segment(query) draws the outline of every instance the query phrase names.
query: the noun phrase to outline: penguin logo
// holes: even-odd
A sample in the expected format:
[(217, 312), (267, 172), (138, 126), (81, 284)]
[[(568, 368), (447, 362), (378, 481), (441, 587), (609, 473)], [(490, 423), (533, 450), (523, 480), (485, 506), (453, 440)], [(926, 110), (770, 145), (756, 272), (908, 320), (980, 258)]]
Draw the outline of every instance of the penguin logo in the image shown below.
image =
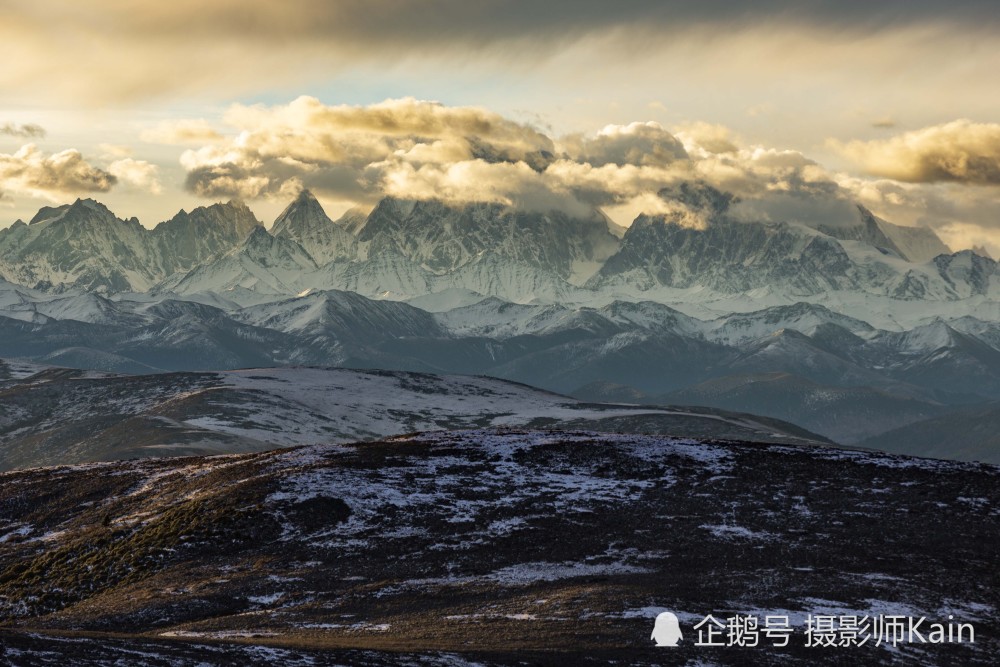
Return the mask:
[(678, 641), (682, 639), (682, 635), (677, 617), (672, 612), (662, 612), (657, 616), (651, 636), (651, 640), (656, 640), (656, 647), (677, 647)]

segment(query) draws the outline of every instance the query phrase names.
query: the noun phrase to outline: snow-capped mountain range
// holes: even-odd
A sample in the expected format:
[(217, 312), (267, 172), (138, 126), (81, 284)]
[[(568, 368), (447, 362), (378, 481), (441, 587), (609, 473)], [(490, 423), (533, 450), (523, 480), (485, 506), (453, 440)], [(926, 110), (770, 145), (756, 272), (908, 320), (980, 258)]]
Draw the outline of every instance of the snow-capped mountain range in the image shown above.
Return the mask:
[(226, 252), (245, 239), (258, 222), (247, 206), (234, 202), (198, 208), (190, 213), (183, 211), (149, 231), (135, 219), (119, 219), (101, 203), (89, 200), (78, 200), (70, 205), (42, 208), (30, 222), (16, 221), (13, 226), (0, 231), (0, 277), (21, 284), (47, 290), (61, 291), (74, 287), (106, 293), (148, 290), (164, 279), (182, 272), (188, 272)]
[[(855, 217), (831, 228), (794, 222), (747, 221), (730, 214), (732, 198), (706, 186), (689, 184), (662, 196), (674, 214), (640, 217), (624, 232), (597, 210), (581, 216), (521, 211), (495, 204), (451, 204), (384, 199), (368, 214), (355, 209), (332, 221), (312, 194), (303, 190), (267, 231), (245, 205), (234, 201), (184, 212), (150, 230), (90, 200), (42, 210), (27, 224), (19, 222), (0, 233), (0, 356), (29, 358), (51, 364), (132, 373), (300, 364), (492, 375), (562, 392), (642, 396), (651, 401), (694, 402), (730, 409), (748, 408), (786, 420), (812, 414), (799, 424), (841, 442), (857, 442), (976, 401), (1000, 399), (1000, 281), (996, 261), (976, 251), (950, 252), (931, 230), (895, 226), (858, 206)], [(743, 388), (775, 373), (785, 398), (762, 411)], [(892, 413), (867, 410), (874, 392), (902, 410)], [(841, 417), (816, 408), (789, 407), (808, 394)]]
[[(149, 231), (133, 219), (123, 221), (92, 199), (41, 210), (29, 224), (19, 222), (0, 232), (0, 277), (17, 284), (55, 292), (80, 288), (103, 293), (142, 292), (188, 296), (203, 293), (218, 294), (243, 305), (266, 298), (292, 297), (306, 290), (345, 290), (380, 299), (407, 300), (463, 291), (471, 298), (495, 296), (511, 302), (602, 305), (616, 299), (651, 300), (688, 310), (701, 307), (718, 311), (749, 310), (731, 307), (734, 301), (767, 305), (805, 301), (866, 307), (859, 297), (893, 303), (889, 310), (902, 313), (914, 301), (938, 303), (999, 296), (996, 261), (972, 251), (952, 253), (930, 229), (892, 225), (859, 206), (855, 218), (837, 226), (737, 220), (728, 213), (729, 200), (706, 186), (691, 186), (673, 200), (678, 215), (642, 215), (624, 232), (597, 210), (581, 218), (555, 211), (544, 214), (491, 204), (450, 205), (436, 201), (404, 201), (385, 197), (367, 216), (355, 209), (333, 222), (313, 195), (304, 190), (276, 220), (268, 233), (244, 204), (232, 202), (184, 211)], [(693, 226), (684, 211), (699, 213), (708, 224)]]

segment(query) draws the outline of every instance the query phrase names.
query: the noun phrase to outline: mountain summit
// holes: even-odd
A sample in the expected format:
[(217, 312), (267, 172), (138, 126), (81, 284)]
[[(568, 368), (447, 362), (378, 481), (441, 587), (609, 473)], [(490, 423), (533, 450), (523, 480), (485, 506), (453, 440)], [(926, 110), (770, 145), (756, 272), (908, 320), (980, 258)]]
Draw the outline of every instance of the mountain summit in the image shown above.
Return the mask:
[(246, 204), (240, 201), (232, 200), (224, 204), (220, 203), (194, 209), (189, 213), (181, 210), (173, 218), (158, 225), (152, 232), (155, 254), (162, 263), (162, 275), (169, 276), (179, 271), (190, 271), (201, 264), (227, 252), (245, 240), (260, 223)]
[(308, 189), (303, 189), (282, 213), (277, 217), (270, 232), (276, 237), (291, 240), (301, 245), (320, 266), (335, 260), (353, 258), (356, 254), (357, 243), (353, 235), (344, 227), (331, 220), (316, 197)]
[(860, 206), (835, 229), (801, 222), (750, 220), (733, 212), (736, 197), (695, 181), (660, 191), (668, 212), (639, 216), (620, 239), (603, 213), (595, 209), (580, 216), (556, 210), (539, 212), (489, 202), (467, 203), (384, 197), (369, 214), (355, 209), (333, 222), (311, 191), (303, 190), (276, 219), (270, 235), (261, 229), (255, 244), (239, 250), (239, 268), (230, 255), (261, 225), (247, 205), (236, 201), (183, 211), (149, 231), (134, 219), (120, 220), (98, 201), (78, 200), (71, 205), (44, 208), (30, 221), (0, 231), (0, 278), (56, 293), (75, 287), (100, 292), (169, 291), (182, 284), (212, 291), (223, 284), (243, 304), (258, 303), (262, 295), (285, 297), (309, 290), (349, 290), (373, 297), (401, 300), (426, 297), (451, 290), (470, 295), (495, 296), (518, 303), (607, 303), (610, 298), (656, 299), (669, 304), (696, 298), (701, 304), (716, 298), (768, 297), (772, 304), (851, 293), (853, 301), (871, 295), (902, 301), (951, 301), (1000, 294), (997, 263), (977, 253), (951, 253), (931, 229), (894, 226)]
[(550, 271), (571, 282), (581, 282), (594, 272), (600, 264), (617, 250), (619, 240), (610, 232), (607, 218), (596, 209), (587, 217), (573, 217), (561, 211), (539, 212), (522, 210), (496, 203), (451, 204), (433, 200), (411, 201), (388, 197), (379, 202), (358, 234), (358, 239), (367, 249), (368, 256), (393, 250), (436, 274), (448, 273), (470, 263), (482, 254), (493, 254), (508, 261)]
[(146, 291), (163, 279), (179, 272), (186, 272), (227, 252), (244, 240), (259, 223), (245, 204), (233, 201), (195, 209), (189, 213), (183, 211), (152, 230), (142, 227), (137, 219), (120, 220), (105, 205), (90, 199), (78, 199), (73, 204), (56, 207), (43, 207), (28, 225), (16, 225), (0, 232), (0, 275), (23, 285), (58, 291), (75, 287), (98, 292)]
[(105, 205), (90, 199), (78, 199), (71, 205), (42, 208), (29, 225), (17, 225), (0, 232), (0, 276), (25, 286), (56, 290), (74, 286), (97, 292), (112, 292), (149, 289), (158, 279), (157, 270), (149, 262), (148, 233), (134, 217), (128, 220), (118, 219)]
[(864, 206), (858, 205), (857, 209), (860, 215), (860, 222), (856, 225), (845, 227), (832, 227), (820, 226), (819, 230), (829, 235), (842, 240), (857, 240), (893, 254), (907, 261), (921, 263), (930, 261), (936, 256), (952, 252), (929, 227), (906, 227), (890, 223), (876, 216)]

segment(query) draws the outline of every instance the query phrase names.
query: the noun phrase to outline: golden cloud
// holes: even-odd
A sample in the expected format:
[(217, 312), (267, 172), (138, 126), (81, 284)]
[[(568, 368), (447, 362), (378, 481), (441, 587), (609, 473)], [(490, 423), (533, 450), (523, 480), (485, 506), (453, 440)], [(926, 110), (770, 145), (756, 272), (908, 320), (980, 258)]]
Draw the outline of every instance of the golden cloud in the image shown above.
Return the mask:
[(857, 164), (869, 174), (905, 182), (918, 183), (952, 182), (981, 185), (1000, 185), (1000, 123), (977, 123), (967, 120), (957, 120), (945, 124), (928, 127), (884, 140), (840, 142), (831, 140), (830, 145)]
[(140, 134), (140, 139), (145, 142), (170, 145), (189, 144), (200, 144), (220, 141), (224, 138), (203, 119), (184, 119), (186, 120), (163, 121), (159, 123), (154, 127), (143, 130)]
[(419, 144), (442, 143), (470, 158), (480, 158), (490, 161), (542, 161), (541, 156), (554, 150), (552, 141), (545, 135), (529, 126), (508, 120), (499, 115), (477, 107), (448, 107), (439, 103), (408, 98), (391, 100), (363, 107), (345, 105), (329, 106), (312, 97), (302, 96), (287, 105), (273, 107), (236, 105), (225, 114), (225, 122), (243, 132), (239, 140), (241, 147), (265, 157), (285, 156), (306, 162), (366, 163), (396, 151), (408, 151)]
[(739, 148), (734, 133), (725, 126), (698, 121), (680, 126), (675, 133), (688, 153), (698, 153), (703, 155), (707, 153), (735, 153)]
[(235, 105), (225, 115), (225, 122), (239, 133), (231, 143), (209, 145), (183, 152), (181, 162), (188, 172), (187, 189), (205, 196), (239, 196), (252, 199), (276, 194), (290, 178), (330, 195), (366, 200), (391, 183), (414, 183), (406, 188), (422, 189), (414, 184), (433, 180), (454, 185), (444, 188), (459, 198), (454, 182), (461, 168), (449, 176), (447, 170), (432, 178), (430, 165), (524, 164), (530, 169), (541, 169), (552, 160), (553, 143), (550, 138), (531, 127), (476, 107), (448, 107), (437, 103), (409, 99), (391, 100), (368, 106), (328, 106), (311, 97), (301, 97), (288, 104), (272, 107)]
[(673, 135), (656, 122), (634, 122), (627, 125), (608, 125), (594, 136), (573, 135), (562, 138), (561, 143), (569, 156), (575, 159), (598, 167), (610, 164), (648, 166), (665, 166), (681, 160), (686, 160), (688, 155), (682, 143)]
[(451, 107), (412, 99), (392, 100), (365, 107), (324, 105), (314, 98), (301, 97), (284, 106), (234, 106), (224, 116), (237, 137), (225, 143), (215, 142), (182, 153), (187, 189), (204, 197), (278, 198), (291, 187), (305, 186), (329, 197), (367, 204), (386, 194), (402, 198), (494, 202), (534, 209), (556, 208), (578, 212), (594, 207), (610, 207), (627, 214), (676, 212), (656, 194), (682, 181), (699, 180), (751, 202), (743, 213), (770, 219), (806, 219), (815, 214), (825, 224), (834, 224), (837, 215), (853, 217), (844, 192), (819, 165), (797, 152), (755, 147), (739, 148), (727, 128), (705, 124), (688, 125), (679, 138), (653, 121), (607, 126), (593, 135), (579, 134), (553, 139), (537, 129), (476, 107)]
[(13, 154), (0, 154), (0, 189), (56, 200), (62, 195), (90, 192), (107, 192), (118, 181), (114, 174), (89, 164), (77, 150), (66, 150), (48, 156), (32, 144), (27, 144)]
[[(642, 39), (643, 50), (663, 52), (682, 42), (699, 56), (680, 60), (685, 68), (702, 74), (713, 53), (724, 54), (725, 66), (740, 73), (761, 72), (771, 64), (806, 73), (818, 62), (849, 61), (845, 69), (856, 73), (858, 64), (898, 72), (896, 59), (921, 57), (921, 63), (945, 71), (941, 54), (977, 35), (985, 46), (995, 41), (995, 10), (980, 0), (953, 0), (945, 11), (931, 2), (910, 2), (889, 6), (828, 1), (804, 3), (764, 0), (735, 11), (729, 3), (583, 2), (576, 0), (509, 0), (502, 2), (366, 0), (337, 2), (241, 0), (178, 0), (162, 3), (93, 0), (85, 4), (54, 0), (6, 3), (0, 30), (0, 84), (9, 90), (30, 90), (31, 94), (75, 95), (75, 101), (107, 102), (198, 90), (217, 94), (301, 82), (360, 66), (395, 66), (402, 60), (433, 60), (453, 70), (456, 59), (531, 64), (565, 53), (568, 46), (605, 39), (609, 46), (600, 56), (617, 66), (629, 59), (637, 39)], [(929, 41), (931, 54), (887, 47), (887, 35), (924, 26), (940, 26), (954, 42)], [(750, 51), (732, 48), (742, 33), (755, 32)], [(771, 51), (777, 52), (764, 63), (760, 58)], [(791, 58), (787, 46), (796, 47)]]
[(158, 179), (158, 167), (146, 161), (129, 158), (124, 158), (115, 161), (110, 164), (107, 171), (122, 183), (126, 184), (135, 189), (157, 195), (162, 193), (162, 186)]
[(840, 174), (837, 178), (838, 184), (855, 201), (862, 204), (880, 216), (899, 224), (931, 227), (950, 248), (969, 248), (975, 245), (983, 245), (989, 248), (991, 253), (1000, 253), (1000, 246), (996, 236), (1000, 222), (1000, 202), (991, 188), (971, 187), (956, 182), (927, 184), (902, 182), (888, 179), (870, 179)]

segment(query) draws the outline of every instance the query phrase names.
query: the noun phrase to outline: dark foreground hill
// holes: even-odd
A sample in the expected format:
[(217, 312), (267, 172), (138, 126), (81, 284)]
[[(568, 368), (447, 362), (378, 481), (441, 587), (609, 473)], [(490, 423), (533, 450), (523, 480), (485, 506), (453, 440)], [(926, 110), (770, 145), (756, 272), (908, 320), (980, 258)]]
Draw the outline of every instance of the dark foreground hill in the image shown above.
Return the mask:
[(513, 426), (660, 434), (801, 444), (830, 444), (828, 440), (780, 420), (707, 408), (680, 408), (588, 403), (506, 380), (484, 377), (439, 375), (413, 372), (319, 368), (275, 368), (220, 372), (115, 375), (0, 360), (0, 470), (124, 459), (245, 453), (290, 446), (368, 440), (417, 431), (495, 426)]
[[(833, 449), (573, 432), (494, 430), (418, 434), (358, 445), (329, 445), (233, 456), (112, 463), (10, 472), (0, 477), (0, 661), (13, 665), (70, 664), (188, 665), (477, 664), (844, 664), (993, 665), (1000, 648), (1000, 577), (996, 568), (1000, 544), (1000, 468)], [(972, 625), (975, 642), (958, 644), (884, 643), (831, 649), (805, 647), (808, 614), (868, 621), (896, 616)], [(786, 617), (793, 632), (785, 649), (762, 637), (757, 647), (698, 647), (695, 626), (707, 616)], [(649, 638), (657, 614), (675, 612), (684, 636), (679, 648), (655, 648)]]

